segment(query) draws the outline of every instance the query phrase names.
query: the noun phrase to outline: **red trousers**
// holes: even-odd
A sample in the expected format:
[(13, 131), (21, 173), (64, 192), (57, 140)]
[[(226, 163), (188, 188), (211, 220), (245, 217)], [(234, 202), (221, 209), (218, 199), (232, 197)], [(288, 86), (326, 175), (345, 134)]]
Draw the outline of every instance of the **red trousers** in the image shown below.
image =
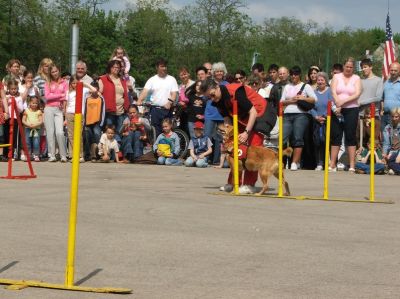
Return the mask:
[[(239, 186), (244, 185), (248, 185), (253, 186), (256, 184), (258, 177), (258, 171), (251, 171), (245, 170), (243, 180), (242, 177), (243, 172), (239, 170)], [(255, 132), (250, 132), (248, 140), (248, 145), (257, 146), (263, 146), (263, 142), (264, 138), (262, 134)], [(231, 168), (228, 179), (228, 184), (234, 185), (233, 184), (233, 173)]]

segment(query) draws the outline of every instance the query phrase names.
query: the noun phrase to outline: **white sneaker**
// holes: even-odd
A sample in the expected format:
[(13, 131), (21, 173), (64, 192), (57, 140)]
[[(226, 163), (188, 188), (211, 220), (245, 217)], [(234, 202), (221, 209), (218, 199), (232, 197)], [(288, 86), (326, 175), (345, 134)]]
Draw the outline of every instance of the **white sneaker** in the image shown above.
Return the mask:
[(342, 171), (346, 168), (344, 164), (340, 162), (338, 162), (337, 165), (337, 169), (338, 171)]
[(391, 169), (389, 169), (388, 174), (391, 175), (395, 175), (394, 171)]
[(323, 166), (322, 165), (318, 165), (315, 169), (317, 171), (322, 171), (323, 170)]
[(290, 170), (293, 171), (297, 171), (299, 168), (299, 164), (292, 162), (291, 165)]
[(22, 161), (27, 161), (27, 157), (23, 154), (21, 154), (20, 159)]
[(54, 157), (49, 157), (48, 162), (55, 162), (58, 160)]
[(60, 161), (63, 163), (66, 163), (68, 161), (66, 157), (61, 157)]
[(79, 162), (80, 160), (80, 163), (85, 163), (85, 159), (84, 158), (80, 158)]
[(220, 187), (219, 190), (221, 191), (228, 192), (232, 192), (233, 190), (233, 185), (229, 184), (225, 184), (225, 185)]
[(253, 189), (254, 187), (246, 185), (243, 185), (239, 187), (239, 194), (253, 194), (254, 189)]

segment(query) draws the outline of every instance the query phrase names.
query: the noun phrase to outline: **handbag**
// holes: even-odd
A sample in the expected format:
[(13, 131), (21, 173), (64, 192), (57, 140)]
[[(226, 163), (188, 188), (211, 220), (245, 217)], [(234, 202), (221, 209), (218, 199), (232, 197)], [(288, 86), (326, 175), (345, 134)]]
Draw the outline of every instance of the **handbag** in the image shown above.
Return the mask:
[[(304, 111), (308, 111), (314, 108), (315, 107), (315, 103), (310, 103), (304, 100), (298, 100), (297, 103), (298, 108)], [(301, 88), (297, 94), (297, 95), (301, 95), (306, 85), (304, 82)]]

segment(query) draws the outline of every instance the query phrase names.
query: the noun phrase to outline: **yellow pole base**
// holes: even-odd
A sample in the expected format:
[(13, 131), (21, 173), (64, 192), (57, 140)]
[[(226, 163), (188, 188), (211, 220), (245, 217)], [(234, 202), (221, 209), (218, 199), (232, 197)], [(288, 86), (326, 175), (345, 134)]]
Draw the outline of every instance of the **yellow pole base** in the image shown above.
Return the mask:
[(297, 200), (312, 200), (316, 201), (335, 202), (361, 203), (371, 203), (390, 204), (394, 204), (394, 202), (392, 201), (383, 201), (385, 200), (377, 201), (371, 201), (367, 199), (363, 200), (361, 199), (357, 199), (335, 198), (331, 198), (327, 199), (323, 197), (301, 196), (280, 196), (276, 194), (264, 194), (260, 195), (256, 194), (238, 194), (223, 192), (210, 193), (213, 195), (232, 196), (236, 196), (262, 198), (284, 199)]
[(10, 147), (11, 144), (0, 144), (0, 148), (9, 147)]
[(28, 280), (20, 280), (4, 279), (0, 279), (0, 284), (7, 285), (5, 288), (11, 290), (20, 290), (28, 287), (32, 287), (53, 289), (84, 292), (105, 293), (128, 294), (132, 293), (132, 289), (118, 288), (113, 288), (109, 287), (99, 288), (79, 286), (68, 286), (60, 284), (53, 284), (40, 281)]

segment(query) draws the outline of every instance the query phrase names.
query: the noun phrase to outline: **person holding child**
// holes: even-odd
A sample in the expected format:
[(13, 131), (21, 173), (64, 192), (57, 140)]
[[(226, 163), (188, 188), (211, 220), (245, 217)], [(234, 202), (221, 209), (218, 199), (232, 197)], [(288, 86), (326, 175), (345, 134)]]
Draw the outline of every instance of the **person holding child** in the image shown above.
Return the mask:
[(117, 163), (121, 162), (119, 160), (118, 152), (119, 154), (119, 148), (117, 140), (115, 138), (115, 126), (113, 125), (106, 125), (106, 126), (105, 130), (100, 139), (100, 141), (98, 145), (98, 151), (101, 161), (104, 162), (116, 161)]
[(172, 120), (167, 118), (162, 121), (162, 127), (163, 133), (160, 134), (153, 145), (153, 150), (157, 157), (157, 164), (164, 165), (162, 164), (176, 166), (182, 165), (182, 161), (178, 159), (180, 151), (180, 138), (176, 133), (172, 131)]
[(33, 161), (40, 162), (39, 153), (40, 155), (40, 131), (43, 124), (43, 114), (39, 107), (39, 99), (36, 95), (28, 98), (28, 108), (24, 111), (23, 115), (22, 122), (25, 127), (25, 136), (28, 149), (28, 153), (25, 154), (29, 156), (32, 152)]
[(194, 166), (203, 168), (208, 166), (208, 159), (212, 151), (212, 143), (209, 137), (204, 135), (204, 125), (201, 121), (194, 122), (194, 134), (195, 136), (191, 138), (188, 148), (190, 151), (190, 155), (185, 162), (185, 166), (189, 167)]
[(387, 162), (389, 169), (389, 174), (395, 174), (400, 175), (400, 108), (393, 108), (391, 111), (391, 122), (384, 128), (383, 135), (383, 156)]
[(139, 157), (143, 155), (143, 150), (144, 146), (143, 142), (147, 140), (147, 136), (146, 131), (151, 129), (148, 119), (140, 117), (137, 105), (131, 105), (128, 111), (128, 117), (124, 121), (122, 127), (121, 133), (122, 139), (122, 145), (121, 145), (124, 158), (123, 162), (127, 163), (132, 162)]

